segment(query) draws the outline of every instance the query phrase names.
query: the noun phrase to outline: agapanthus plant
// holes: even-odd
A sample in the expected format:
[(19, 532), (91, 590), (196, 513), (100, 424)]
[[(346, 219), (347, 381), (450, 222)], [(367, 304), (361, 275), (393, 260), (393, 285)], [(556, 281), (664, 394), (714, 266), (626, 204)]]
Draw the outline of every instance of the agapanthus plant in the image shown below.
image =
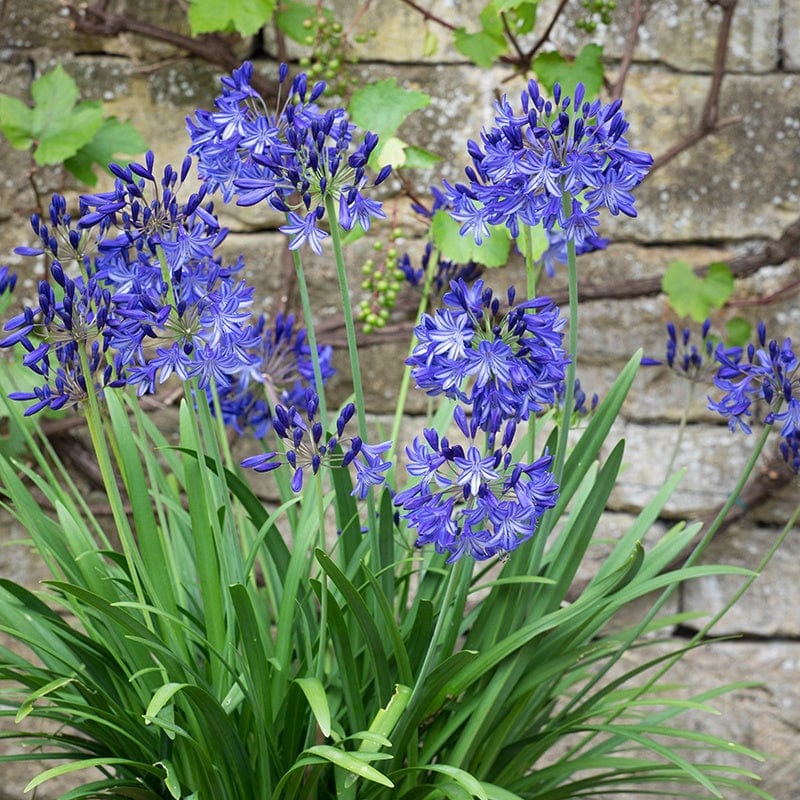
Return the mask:
[(569, 358), (562, 347), (564, 320), (548, 298), (527, 300), (515, 305), (515, 290), (509, 289), (506, 308), (501, 315), (501, 303), (479, 278), (470, 286), (459, 279), (451, 283), (451, 288), (443, 297), (444, 307), (432, 315), (425, 314), (414, 332), (418, 342), (407, 362), (412, 368), (411, 374), (421, 389), (434, 396), (443, 394), (466, 404), (478, 425), (493, 440), (507, 421), (522, 422), (554, 401), (565, 378)]
[[(499, 299), (482, 281), (452, 276), (441, 309), (418, 320), (394, 419), (401, 419), (411, 376), (431, 397), (432, 415), (408, 437), (407, 471), (393, 458), (399, 443), (368, 438), (366, 411), (339, 227), (367, 226), (383, 213), (365, 175), (375, 136), (360, 138), (342, 110), (317, 107), (323, 88), (298, 75), (273, 113), (250, 86), (251, 64), (226, 77), (214, 111), (198, 110), (188, 124), (203, 183), (199, 191), (179, 199), (191, 162), (156, 176), (152, 153), (140, 164), (113, 167), (114, 189), (83, 197), (77, 210), (56, 196), (47, 220), (32, 220), (40, 245), (19, 252), (49, 258), (51, 280), (39, 284), (38, 303), (8, 320), (2, 345), (17, 349), (42, 386), (16, 395), (34, 412), (75, 404), (85, 415), (113, 521), (112, 531), (94, 515), (74, 477), (39, 434), (29, 436), (29, 461), (0, 460), (4, 507), (23, 525), (53, 578), (36, 592), (0, 579), (0, 628), (26, 647), (0, 650), (2, 716), (52, 721), (45, 733), (18, 733), (35, 746), (24, 758), (64, 758), (28, 785), (75, 773), (84, 779), (69, 798), (127, 797), (142, 800), (326, 799), (415, 800), (472, 796), (494, 800), (538, 800), (606, 794), (646, 786), (681, 796), (687, 784), (715, 794), (743, 786), (743, 772), (694, 761), (696, 748), (752, 754), (725, 739), (680, 730), (674, 719), (707, 706), (715, 692), (684, 698), (644, 673), (680, 657), (687, 648), (630, 666), (624, 657), (661, 641), (646, 634), (688, 621), (685, 614), (657, 616), (672, 591), (690, 578), (710, 574), (753, 575), (741, 569), (694, 565), (756, 464), (754, 454), (727, 504), (681, 569), (671, 565), (697, 537), (698, 526), (678, 524), (646, 550), (641, 543), (678, 482), (672, 476), (624, 532), (588, 583), (571, 593), (623, 462), (624, 442), (606, 443), (641, 360), (634, 354), (577, 437), (569, 422), (586, 400), (574, 378), (577, 333), (574, 250), (592, 240), (598, 208), (633, 214), (632, 190), (648, 169), (650, 157), (628, 148), (620, 106), (542, 98), (530, 83), (519, 116), (502, 100), (496, 127), (471, 147), (470, 186), (452, 188), (453, 213), (480, 238), (486, 224), (536, 225), (566, 238), (570, 289), (570, 346), (563, 345), (565, 322), (548, 298)], [(265, 203), (285, 213), (305, 319), (251, 317), (255, 300), (240, 259), (229, 265), (216, 253), (225, 236), (208, 198), (219, 187), (226, 202)], [(787, 403), (771, 412), (789, 439), (797, 436), (797, 363), (789, 343), (767, 345), (764, 333), (760, 349), (724, 355), (721, 410), (742, 421), (754, 392)], [(330, 234), (347, 332), (353, 391), (336, 416), (327, 414), (325, 382), (332, 370), (330, 349), (317, 346), (300, 250), (305, 242), (318, 252)], [(175, 422), (179, 444), (142, 411), (140, 399), (169, 377), (186, 389)], [(237, 463), (228, 446), (250, 430), (263, 437), (260, 452)], [(664, 591), (640, 623), (614, 619), (632, 603)], [(247, 484), (260, 473), (268, 473), (267, 500)], [(19, 404), (7, 401), (8, 418), (19, 424)]]
[(480, 428), (475, 416), (469, 420), (460, 405), (454, 412), (454, 420), (468, 444), (453, 443), (446, 437), (440, 437), (435, 429), (426, 429), (421, 440), (418, 436), (407, 450), (408, 460), (407, 471), (418, 481), (395, 496), (394, 503), (402, 509), (401, 514), (417, 535), (416, 546), (433, 544), (437, 552), (449, 554), (448, 564), (465, 556), (481, 561), (497, 556), (504, 557), (534, 536), (538, 521), (544, 511), (555, 506), (559, 490), (548, 469), (553, 459), (547, 454), (531, 464), (515, 461), (511, 450), (516, 426), (512, 420), (505, 424), (500, 447), (487, 451), (475, 440)]
[(753, 414), (752, 408), (755, 403), (762, 402), (768, 409), (763, 421), (767, 424), (781, 423), (780, 433), (781, 439), (780, 449), (784, 458), (797, 473), (800, 469), (800, 362), (792, 346), (792, 340), (788, 337), (781, 342), (767, 339), (765, 323), (760, 322), (757, 329), (757, 343), (742, 347), (725, 348), (719, 345), (713, 354), (718, 366), (713, 384), (724, 393), (718, 400), (709, 397), (709, 408), (724, 417), (732, 431), (740, 430), (747, 434), (752, 432), (748, 420)]

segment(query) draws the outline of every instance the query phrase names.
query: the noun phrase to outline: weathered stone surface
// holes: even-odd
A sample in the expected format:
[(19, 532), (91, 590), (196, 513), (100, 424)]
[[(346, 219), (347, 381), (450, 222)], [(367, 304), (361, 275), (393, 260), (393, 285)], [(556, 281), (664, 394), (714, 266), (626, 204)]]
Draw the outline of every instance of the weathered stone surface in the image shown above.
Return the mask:
[[(142, 61), (172, 58), (181, 55), (181, 51), (171, 44), (130, 33), (123, 33), (113, 37), (97, 36), (79, 32), (73, 24), (64, 3), (59, 0), (38, 0), (34, 4), (23, 0), (8, 0), (4, 6), (3, 26), (0, 30), (0, 52), (29, 50), (37, 48), (51, 48), (74, 53), (106, 53)], [(175, 12), (175, 7), (159, 0), (123, 0), (108, 7), (111, 14), (126, 13), (146, 23), (185, 35), (190, 34), (186, 14)]]
[[(696, 426), (682, 437), (674, 463), (674, 470), (686, 469), (686, 474), (681, 484), (665, 507), (667, 516), (680, 518), (697, 515), (724, 502), (745, 465), (754, 445), (753, 437), (735, 436), (724, 426)], [(620, 510), (638, 510), (646, 504), (665, 482), (677, 434), (675, 426), (659, 424), (645, 425), (632, 422), (619, 422), (612, 430), (608, 445), (623, 437), (626, 443), (625, 461), (633, 467), (623, 470), (611, 497), (611, 507)]]
[[(479, 15), (486, 4), (481, 0), (435, 0), (424, 5), (431, 19), (403, 4), (376, 3), (360, 21), (358, 31), (376, 33), (362, 43), (353, 43), (352, 51), (361, 60), (403, 63), (428, 61), (433, 63), (464, 62), (468, 60), (455, 46), (452, 32), (436, 21), (437, 17), (470, 33), (480, 31)], [(637, 61), (665, 64), (684, 72), (711, 72), (721, 12), (718, 8), (691, 0), (670, 0), (653, 4), (641, 28), (634, 56)], [(779, 56), (777, 43), (781, 9), (781, 0), (745, 0), (739, 4), (733, 19), (728, 69), (735, 72), (765, 72), (776, 68)], [(600, 25), (592, 35), (583, 34), (574, 23), (586, 14), (579, 4), (568, 6), (551, 34), (550, 41), (557, 47), (576, 55), (588, 41), (603, 45), (605, 59), (617, 61), (624, 53), (633, 17), (633, 5), (619, 2), (609, 26)], [(539, 3), (536, 27), (532, 33), (520, 38), (521, 49), (527, 50), (538, 40), (557, 8), (556, 0)], [(345, 0), (336, 0), (330, 4), (345, 25), (352, 20), (355, 6)], [(266, 30), (265, 42), (269, 52), (275, 52), (274, 32)], [(290, 53), (299, 53), (299, 48), (289, 41)], [(433, 53), (426, 53), (425, 47), (434, 43)]]
[[(633, 54), (636, 61), (662, 63), (682, 72), (708, 72), (712, 70), (719, 26), (722, 15), (720, 9), (714, 5), (692, 0), (668, 0), (649, 5)], [(782, 0), (745, 0), (737, 4), (731, 31), (727, 67), (729, 71), (745, 73), (771, 71), (777, 66), (779, 58), (778, 41)], [(586, 42), (597, 42), (604, 47), (604, 58), (619, 60), (625, 51), (633, 17), (633, 3), (619, 3), (609, 26), (598, 25), (597, 31), (589, 36), (581, 33), (573, 23), (580, 13), (576, 5), (554, 29), (553, 40), (558, 46), (565, 46), (577, 53)], [(548, 19), (543, 9), (542, 18)]]
[(782, 52), (784, 68), (788, 71), (800, 71), (800, 3), (796, 0), (785, 0), (782, 4), (782, 21), (783, 47)]
[[(708, 644), (685, 653), (662, 681), (683, 686), (682, 696), (690, 697), (738, 682), (749, 682), (757, 684), (707, 699), (705, 704), (718, 713), (698, 709), (683, 713), (668, 724), (716, 736), (725, 741), (744, 746), (764, 755), (763, 763), (731, 751), (710, 755), (700, 748), (690, 754), (692, 760), (727, 765), (759, 774), (762, 780), (751, 779), (758, 787), (778, 800), (789, 800), (795, 797), (800, 780), (800, 766), (797, 761), (800, 721), (800, 694), (798, 676), (800, 668), (800, 646), (795, 642), (721, 642)], [(629, 668), (661, 652), (678, 647), (682, 641), (673, 641), (661, 648), (653, 647), (627, 653), (617, 669)], [(753, 796), (747, 792), (737, 792), (721, 787), (724, 800), (743, 800)], [(638, 800), (656, 800), (657, 794), (636, 792)]]
[[(717, 635), (746, 634), (759, 637), (800, 638), (800, 584), (797, 580), (797, 564), (800, 557), (800, 525), (788, 536), (755, 583), (742, 598), (712, 629), (711, 633)], [(703, 559), (706, 563), (723, 563), (754, 570), (778, 539), (782, 529), (738, 524), (726, 530), (711, 543)], [(732, 599), (746, 579), (740, 576), (719, 575), (691, 582), (683, 588), (683, 602), (685, 610), (708, 612), (707, 616), (692, 624), (703, 625)]]

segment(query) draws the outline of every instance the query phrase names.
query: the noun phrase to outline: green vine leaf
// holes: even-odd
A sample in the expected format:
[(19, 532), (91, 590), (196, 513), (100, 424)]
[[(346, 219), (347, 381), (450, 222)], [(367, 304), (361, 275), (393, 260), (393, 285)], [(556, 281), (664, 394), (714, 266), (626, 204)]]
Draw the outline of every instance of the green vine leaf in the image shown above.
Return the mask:
[(348, 109), (351, 120), (364, 129), (370, 130), (379, 136), (379, 144), (370, 159), (370, 164), (373, 168), (388, 163), (398, 166), (403, 166), (407, 160), (406, 143), (396, 138), (395, 134), (410, 113), (428, 106), (431, 100), (430, 96), (424, 92), (416, 90), (408, 90), (398, 85), (395, 77), (366, 85), (353, 93)]
[(33, 110), (16, 98), (0, 93), (0, 131), (6, 138), (11, 146), (17, 149), (26, 150), (33, 145), (32, 127)]
[(698, 277), (687, 262), (674, 260), (669, 266), (662, 280), (662, 290), (667, 294), (671, 307), (681, 316), (688, 316), (697, 322), (703, 322), (709, 315), (711, 308), (721, 308), (733, 293), (734, 283), (733, 275), (727, 265), (722, 263), (712, 263), (709, 267), (705, 278)]
[(460, 234), (461, 224), (445, 211), (441, 210), (434, 214), (430, 231), (433, 242), (443, 259), (463, 264), (473, 261), (488, 267), (499, 267), (506, 264), (510, 252), (511, 242), (507, 229), (503, 226), (490, 226), (491, 235), (483, 240), (480, 245), (476, 244), (472, 236), (464, 236)]
[(102, 104), (98, 102), (78, 102), (79, 94), (77, 84), (59, 65), (52, 71), (43, 75), (31, 84), (31, 93), (34, 104), (31, 109), (20, 101), (7, 95), (0, 95), (0, 129), (14, 148), (21, 149), (34, 148), (34, 162), (39, 165), (58, 164), (75, 155), (79, 149), (90, 141), (101, 127), (103, 120)]
[(743, 346), (750, 342), (752, 337), (752, 326), (746, 319), (739, 317), (734, 317), (726, 322), (726, 343), (730, 346)]
[(590, 100), (596, 97), (602, 88), (604, 73), (602, 63), (603, 48), (596, 44), (587, 44), (576, 58), (570, 61), (557, 52), (540, 53), (534, 60), (532, 66), (540, 83), (551, 93), (555, 83), (559, 83), (564, 94), (572, 97), (577, 83), (583, 83), (586, 90), (586, 99)]
[(64, 162), (65, 168), (78, 179), (93, 187), (97, 182), (97, 177), (94, 172), (94, 167), (98, 165), (104, 169), (121, 154), (132, 155), (144, 152), (147, 148), (147, 143), (138, 131), (130, 123), (120, 121), (113, 117), (104, 119), (101, 127), (90, 142), (82, 147), (76, 154)]
[(485, 69), (489, 69), (499, 56), (507, 52), (507, 44), (503, 24), (498, 11), (491, 4), (486, 6), (478, 17), (482, 27), (480, 31), (475, 33), (467, 33), (466, 28), (458, 28), (454, 34), (455, 45), (458, 51), (479, 66)]
[(275, 9), (275, 0), (227, 0), (223, 3), (218, 0), (190, 0), (188, 15), (192, 35), (215, 32), (237, 32), (243, 36), (251, 36), (258, 32), (271, 18)]
[(538, 7), (538, 0), (493, 0), (490, 7), (498, 13), (507, 13), (507, 20), (515, 36), (526, 35), (534, 29)]

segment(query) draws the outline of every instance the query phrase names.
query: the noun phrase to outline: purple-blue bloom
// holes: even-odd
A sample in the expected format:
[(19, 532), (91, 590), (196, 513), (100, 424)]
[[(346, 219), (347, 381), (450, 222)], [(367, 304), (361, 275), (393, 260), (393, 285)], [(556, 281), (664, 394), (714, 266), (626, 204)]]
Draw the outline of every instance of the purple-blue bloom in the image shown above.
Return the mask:
[(342, 409), (336, 421), (336, 434), (330, 436), (324, 432), (322, 425), (316, 418), (319, 402), (318, 394), (310, 387), (305, 390), (303, 402), (296, 405), (276, 405), (273, 412), (272, 425), (277, 436), (284, 441), (284, 453), (270, 451), (246, 458), (241, 462), (242, 466), (260, 472), (268, 472), (287, 464), (293, 472), (290, 484), (294, 492), (301, 492), (307, 469), (315, 475), (324, 467), (328, 469), (346, 468), (353, 462), (356, 472), (356, 484), (352, 494), (362, 499), (366, 498), (370, 487), (383, 483), (385, 477), (383, 473), (391, 467), (391, 462), (384, 461), (380, 456), (392, 446), (388, 441), (373, 445), (366, 444), (357, 436), (343, 438), (343, 433), (355, 414), (355, 406), (350, 402)]
[[(216, 98), (214, 111), (197, 110), (187, 123), (192, 142), (189, 152), (197, 155), (199, 175), (209, 190), (221, 190), (226, 203), (235, 197), (239, 205), (249, 206), (264, 201), (288, 216), (288, 223), (280, 229), (291, 236), (290, 249), (296, 249), (307, 243), (318, 254), (322, 252), (322, 241), (328, 234), (319, 227), (325, 215), (326, 199), (335, 201), (341, 226), (349, 231), (358, 223), (365, 231), (373, 218), (386, 218), (380, 203), (365, 196), (363, 192), (367, 184), (365, 167), (378, 142), (378, 136), (368, 131), (359, 145), (354, 143), (355, 129), (342, 108), (322, 110), (315, 103), (327, 86), (319, 81), (309, 90), (307, 76), (302, 72), (292, 80), (281, 107), (271, 113), (251, 85), (253, 65), (246, 62), (222, 81), (223, 93)], [(372, 184), (378, 184), (388, 176), (389, 168), (383, 168)], [(283, 64), (279, 72), (282, 89), (288, 73)]]
[(800, 362), (793, 349), (791, 339), (787, 338), (780, 343), (776, 340), (767, 340), (765, 324), (761, 322), (758, 326), (758, 342), (745, 348), (725, 348), (719, 344), (714, 354), (719, 367), (713, 384), (724, 393), (718, 401), (709, 397), (708, 407), (725, 417), (732, 432), (738, 429), (749, 434), (751, 429), (747, 421), (752, 415), (753, 404), (762, 400), (770, 409), (763, 420), (768, 424), (782, 422), (780, 450), (794, 471), (800, 470), (800, 453), (798, 449), (800, 441)]
[(482, 561), (495, 556), (504, 557), (534, 535), (541, 515), (558, 501), (558, 488), (549, 469), (552, 459), (546, 455), (532, 463), (514, 462), (511, 449), (515, 424), (508, 423), (501, 446), (495, 450), (490, 443), (484, 451), (474, 441), (479, 428), (474, 418), (468, 421), (460, 405), (453, 417), (469, 443), (466, 447), (439, 436), (434, 429), (425, 429), (423, 438), (417, 437), (406, 451), (409, 460), (407, 472), (420, 480), (395, 496), (394, 502), (400, 509), (400, 514), (417, 533), (416, 546), (433, 545), (438, 553), (448, 553), (448, 564), (466, 556)]
[[(481, 133), (481, 142), (470, 141), (467, 148), (473, 163), (466, 171), (467, 184), (444, 185), (454, 218), (462, 223), (461, 235), (471, 234), (479, 244), (489, 234), (491, 225), (505, 225), (516, 238), (522, 225), (536, 226), (541, 223), (549, 234), (561, 231), (580, 248), (597, 237), (600, 209), (605, 208), (612, 214), (636, 215), (632, 191), (645, 177), (653, 163), (650, 154), (630, 149), (624, 135), (628, 127), (619, 100), (605, 105), (598, 100), (584, 103), (584, 86), (578, 83), (574, 98), (562, 97), (559, 85), (554, 86), (553, 101), (543, 99), (536, 83), (531, 80), (521, 96), (521, 113), (516, 113), (505, 95), (496, 105), (495, 126)], [(565, 195), (571, 198), (566, 212), (562, 200)]]
[(668, 336), (666, 341), (665, 356), (663, 360), (649, 357), (642, 359), (643, 366), (659, 366), (665, 364), (678, 375), (694, 382), (710, 379), (717, 370), (715, 351), (718, 345), (718, 339), (711, 334), (711, 321), (707, 318), (702, 325), (700, 334), (701, 342), (697, 344), (693, 341), (691, 328), (685, 326), (679, 334), (673, 322), (668, 322), (666, 326)]
[(540, 298), (513, 305), (513, 289), (509, 291), (508, 310), (501, 314), (499, 301), (480, 279), (469, 287), (463, 280), (455, 280), (443, 298), (446, 307), (431, 315), (425, 314), (415, 330), (418, 342), (407, 362), (419, 387), (431, 395), (444, 394), (468, 405), (479, 427), (494, 438), (506, 421), (521, 421), (555, 402), (566, 375), (568, 356), (562, 347), (564, 320), (548, 298)]
[[(253, 335), (251, 321), (252, 289), (233, 277), (242, 265), (224, 266), (214, 252), (226, 235), (213, 213), (213, 205), (204, 202), (205, 188), (181, 203), (178, 193), (192, 162), (186, 159), (179, 173), (167, 164), (159, 180), (154, 173), (154, 156), (148, 153), (143, 164), (110, 165), (116, 179), (112, 191), (80, 197), (80, 219), (72, 221), (64, 197), (53, 195), (46, 224), (36, 215), (30, 220), (43, 248), (22, 248), (29, 255), (49, 255), (51, 282), (40, 282), (38, 304), (7, 321), (1, 346), (21, 345), (28, 353), (25, 363), (45, 380), (46, 387), (16, 398), (37, 400), (28, 414), (45, 407), (55, 408), (84, 399), (89, 391), (101, 392), (105, 386), (134, 385), (140, 394), (151, 392), (173, 373), (183, 379), (196, 378), (201, 388), (229, 385), (228, 376), (253, 367), (249, 349)], [(92, 375), (83, 375), (83, 356), (88, 360)], [(31, 339), (40, 329), (43, 341), (36, 345)]]
[[(243, 368), (229, 378), (230, 385), (218, 393), (223, 420), (241, 434), (250, 427), (257, 438), (263, 438), (271, 427), (272, 411), (279, 403), (285, 406), (298, 406), (304, 402), (306, 388), (322, 389), (315, 385), (311, 350), (304, 328), (295, 328), (295, 316), (278, 314), (273, 324), (262, 314), (255, 322), (247, 352), (249, 359), (247, 368)], [(328, 346), (317, 346), (321, 375), (323, 383), (335, 373), (332, 363), (332, 348)], [(209, 394), (209, 403), (214, 399)]]

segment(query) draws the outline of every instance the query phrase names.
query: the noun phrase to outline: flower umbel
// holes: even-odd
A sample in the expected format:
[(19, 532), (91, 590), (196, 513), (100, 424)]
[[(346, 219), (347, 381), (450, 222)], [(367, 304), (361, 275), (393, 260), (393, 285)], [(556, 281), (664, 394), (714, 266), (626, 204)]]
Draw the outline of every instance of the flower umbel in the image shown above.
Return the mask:
[(465, 446), (452, 443), (433, 429), (425, 429), (423, 439), (417, 438), (406, 450), (409, 460), (408, 473), (420, 479), (415, 485), (397, 494), (393, 502), (401, 508), (401, 515), (417, 533), (416, 546), (433, 544), (438, 553), (449, 553), (448, 563), (467, 555), (477, 560), (506, 555), (534, 536), (541, 513), (555, 505), (559, 490), (549, 469), (552, 458), (546, 454), (532, 463), (514, 462), (511, 449), (515, 427), (513, 422), (506, 424), (500, 448), (483, 450), (474, 441), (479, 428), (474, 418), (468, 421), (460, 405), (454, 413), (454, 419), (469, 443)]
[(767, 340), (765, 324), (761, 321), (758, 326), (758, 342), (745, 347), (725, 348), (719, 345), (714, 354), (719, 368), (713, 384), (724, 393), (718, 401), (709, 398), (708, 407), (725, 417), (732, 432), (739, 429), (748, 434), (752, 431), (747, 421), (752, 415), (752, 405), (761, 400), (770, 408), (764, 419), (767, 424), (782, 423), (780, 448), (784, 458), (795, 471), (800, 471), (800, 362), (792, 347), (792, 340), (786, 337), (781, 344), (776, 340)]
[(345, 430), (355, 413), (355, 406), (350, 402), (344, 407), (337, 418), (335, 435), (326, 435), (320, 422), (315, 419), (319, 404), (319, 397), (312, 388), (306, 388), (303, 406), (287, 406), (279, 404), (275, 407), (272, 422), (276, 435), (284, 441), (285, 453), (271, 451), (246, 458), (241, 463), (242, 467), (251, 468), (258, 472), (269, 472), (287, 463), (293, 471), (291, 485), (293, 492), (300, 492), (303, 486), (305, 471), (309, 469), (315, 475), (324, 467), (329, 469), (346, 468), (353, 462), (356, 470), (356, 484), (352, 494), (365, 500), (371, 487), (384, 481), (384, 474), (392, 465), (379, 457), (391, 447), (389, 441), (370, 446), (357, 436), (342, 438)]
[[(365, 167), (378, 142), (378, 136), (368, 131), (359, 145), (354, 144), (355, 128), (341, 108), (322, 111), (315, 102), (327, 88), (325, 82), (318, 82), (309, 90), (307, 76), (302, 72), (291, 81), (284, 104), (273, 113), (267, 110), (263, 100), (251, 86), (253, 65), (246, 62), (228, 78), (223, 79), (223, 93), (216, 98), (214, 111), (199, 110), (187, 121), (192, 143), (189, 152), (198, 155), (198, 172), (210, 190), (220, 189), (226, 202), (236, 197), (238, 205), (249, 206), (265, 200), (275, 209), (288, 215), (288, 223), (280, 229), (291, 236), (290, 250), (307, 244), (318, 254), (322, 254), (322, 241), (329, 235), (318, 226), (325, 215), (326, 200), (330, 198), (337, 204), (340, 225), (350, 231), (357, 223), (367, 231), (373, 218), (386, 218), (381, 205), (362, 194), (367, 182)], [(384, 167), (373, 182), (377, 185), (389, 175), (390, 168)], [(288, 69), (282, 64), (279, 75), (282, 88), (287, 79)]]
[(567, 355), (562, 347), (564, 320), (549, 298), (539, 298), (514, 305), (514, 288), (508, 292), (508, 309), (502, 316), (500, 302), (480, 279), (470, 286), (461, 279), (451, 282), (451, 290), (443, 296), (445, 307), (432, 316), (425, 314), (415, 330), (418, 342), (407, 362), (419, 387), (432, 395), (444, 394), (468, 405), (478, 426), (493, 438), (506, 421), (523, 421), (555, 401), (566, 374)]
[[(636, 215), (632, 191), (648, 173), (653, 160), (649, 154), (631, 149), (624, 136), (628, 126), (619, 100), (606, 105), (598, 101), (584, 102), (584, 86), (578, 83), (573, 98), (563, 97), (558, 83), (554, 88), (552, 101), (543, 99), (536, 83), (531, 80), (521, 96), (521, 113), (516, 113), (505, 95), (496, 105), (495, 126), (481, 133), (481, 144), (471, 140), (467, 147), (473, 163), (466, 171), (468, 184), (444, 185), (454, 208), (453, 216), (462, 223), (461, 235), (472, 234), (478, 243), (490, 233), (489, 225), (505, 225), (516, 239), (521, 225), (536, 226), (541, 223), (548, 232), (560, 230), (579, 247), (597, 240), (598, 210), (605, 207), (612, 214)], [(563, 196), (571, 198), (565, 210)]]

